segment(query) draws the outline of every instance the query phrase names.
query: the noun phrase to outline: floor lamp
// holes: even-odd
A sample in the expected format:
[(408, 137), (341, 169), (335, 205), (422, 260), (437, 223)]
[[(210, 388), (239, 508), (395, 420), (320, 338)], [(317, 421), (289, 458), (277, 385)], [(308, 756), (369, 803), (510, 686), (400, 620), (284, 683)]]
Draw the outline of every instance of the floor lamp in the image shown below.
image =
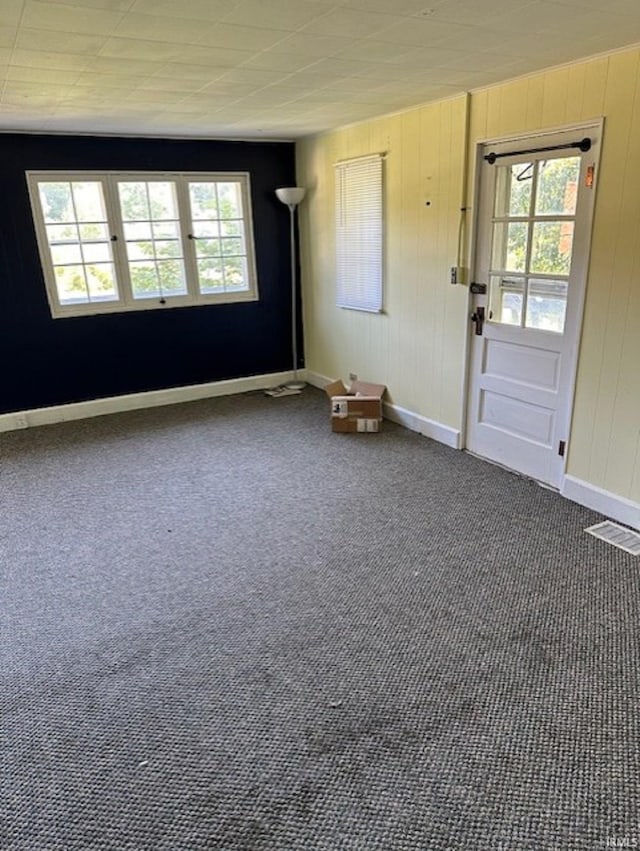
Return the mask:
[(294, 221), (296, 208), (305, 196), (306, 189), (301, 187), (276, 188), (276, 194), (279, 200), (288, 206), (290, 214), (290, 241), (291, 263), (291, 292), (292, 324), (291, 328), (292, 338), (293, 364), (293, 380), (284, 384), (284, 388), (291, 392), (299, 392), (305, 387), (305, 382), (298, 380), (297, 309), (297, 272)]

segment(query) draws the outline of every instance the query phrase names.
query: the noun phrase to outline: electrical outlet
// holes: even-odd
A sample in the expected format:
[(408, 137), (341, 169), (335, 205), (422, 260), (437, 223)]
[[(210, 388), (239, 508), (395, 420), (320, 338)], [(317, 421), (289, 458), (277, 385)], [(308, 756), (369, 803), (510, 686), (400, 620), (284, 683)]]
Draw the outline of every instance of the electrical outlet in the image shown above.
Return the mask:
[(350, 372), (349, 375), (349, 380), (352, 381), (356, 381), (358, 378), (357, 374)]

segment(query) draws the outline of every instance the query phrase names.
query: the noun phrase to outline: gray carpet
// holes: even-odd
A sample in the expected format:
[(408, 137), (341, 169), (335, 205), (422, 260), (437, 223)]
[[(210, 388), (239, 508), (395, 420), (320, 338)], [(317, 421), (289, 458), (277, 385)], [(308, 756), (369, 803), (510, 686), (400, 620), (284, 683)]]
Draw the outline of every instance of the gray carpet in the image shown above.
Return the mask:
[(331, 435), (325, 396), (309, 388), (303, 396), (269, 400), (258, 393), (1, 435), (2, 652), (2, 851), (259, 849), (501, 849), (507, 851), (640, 847), (639, 561), (583, 533), (599, 517), (523, 479), (389, 424), (381, 435)]

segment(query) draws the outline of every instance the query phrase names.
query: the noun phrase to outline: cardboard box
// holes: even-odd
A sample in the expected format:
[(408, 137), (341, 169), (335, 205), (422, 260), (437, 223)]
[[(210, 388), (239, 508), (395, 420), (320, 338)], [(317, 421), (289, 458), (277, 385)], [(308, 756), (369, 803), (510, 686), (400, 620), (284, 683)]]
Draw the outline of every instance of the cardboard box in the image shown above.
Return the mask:
[(348, 391), (340, 379), (329, 384), (325, 389), (331, 401), (331, 424), (333, 432), (342, 433), (376, 433), (380, 431), (382, 420), (382, 398), (386, 389), (384, 385), (374, 384), (361, 381), (354, 381)]

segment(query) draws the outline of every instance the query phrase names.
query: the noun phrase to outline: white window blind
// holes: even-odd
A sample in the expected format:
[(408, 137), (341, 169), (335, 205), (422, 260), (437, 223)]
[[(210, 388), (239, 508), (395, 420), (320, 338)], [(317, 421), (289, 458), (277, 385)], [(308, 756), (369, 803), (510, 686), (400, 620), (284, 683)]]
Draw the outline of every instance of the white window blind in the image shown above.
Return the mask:
[(383, 217), (383, 156), (377, 154), (341, 162), (336, 164), (336, 251), (337, 306), (341, 307), (379, 313), (382, 309)]

